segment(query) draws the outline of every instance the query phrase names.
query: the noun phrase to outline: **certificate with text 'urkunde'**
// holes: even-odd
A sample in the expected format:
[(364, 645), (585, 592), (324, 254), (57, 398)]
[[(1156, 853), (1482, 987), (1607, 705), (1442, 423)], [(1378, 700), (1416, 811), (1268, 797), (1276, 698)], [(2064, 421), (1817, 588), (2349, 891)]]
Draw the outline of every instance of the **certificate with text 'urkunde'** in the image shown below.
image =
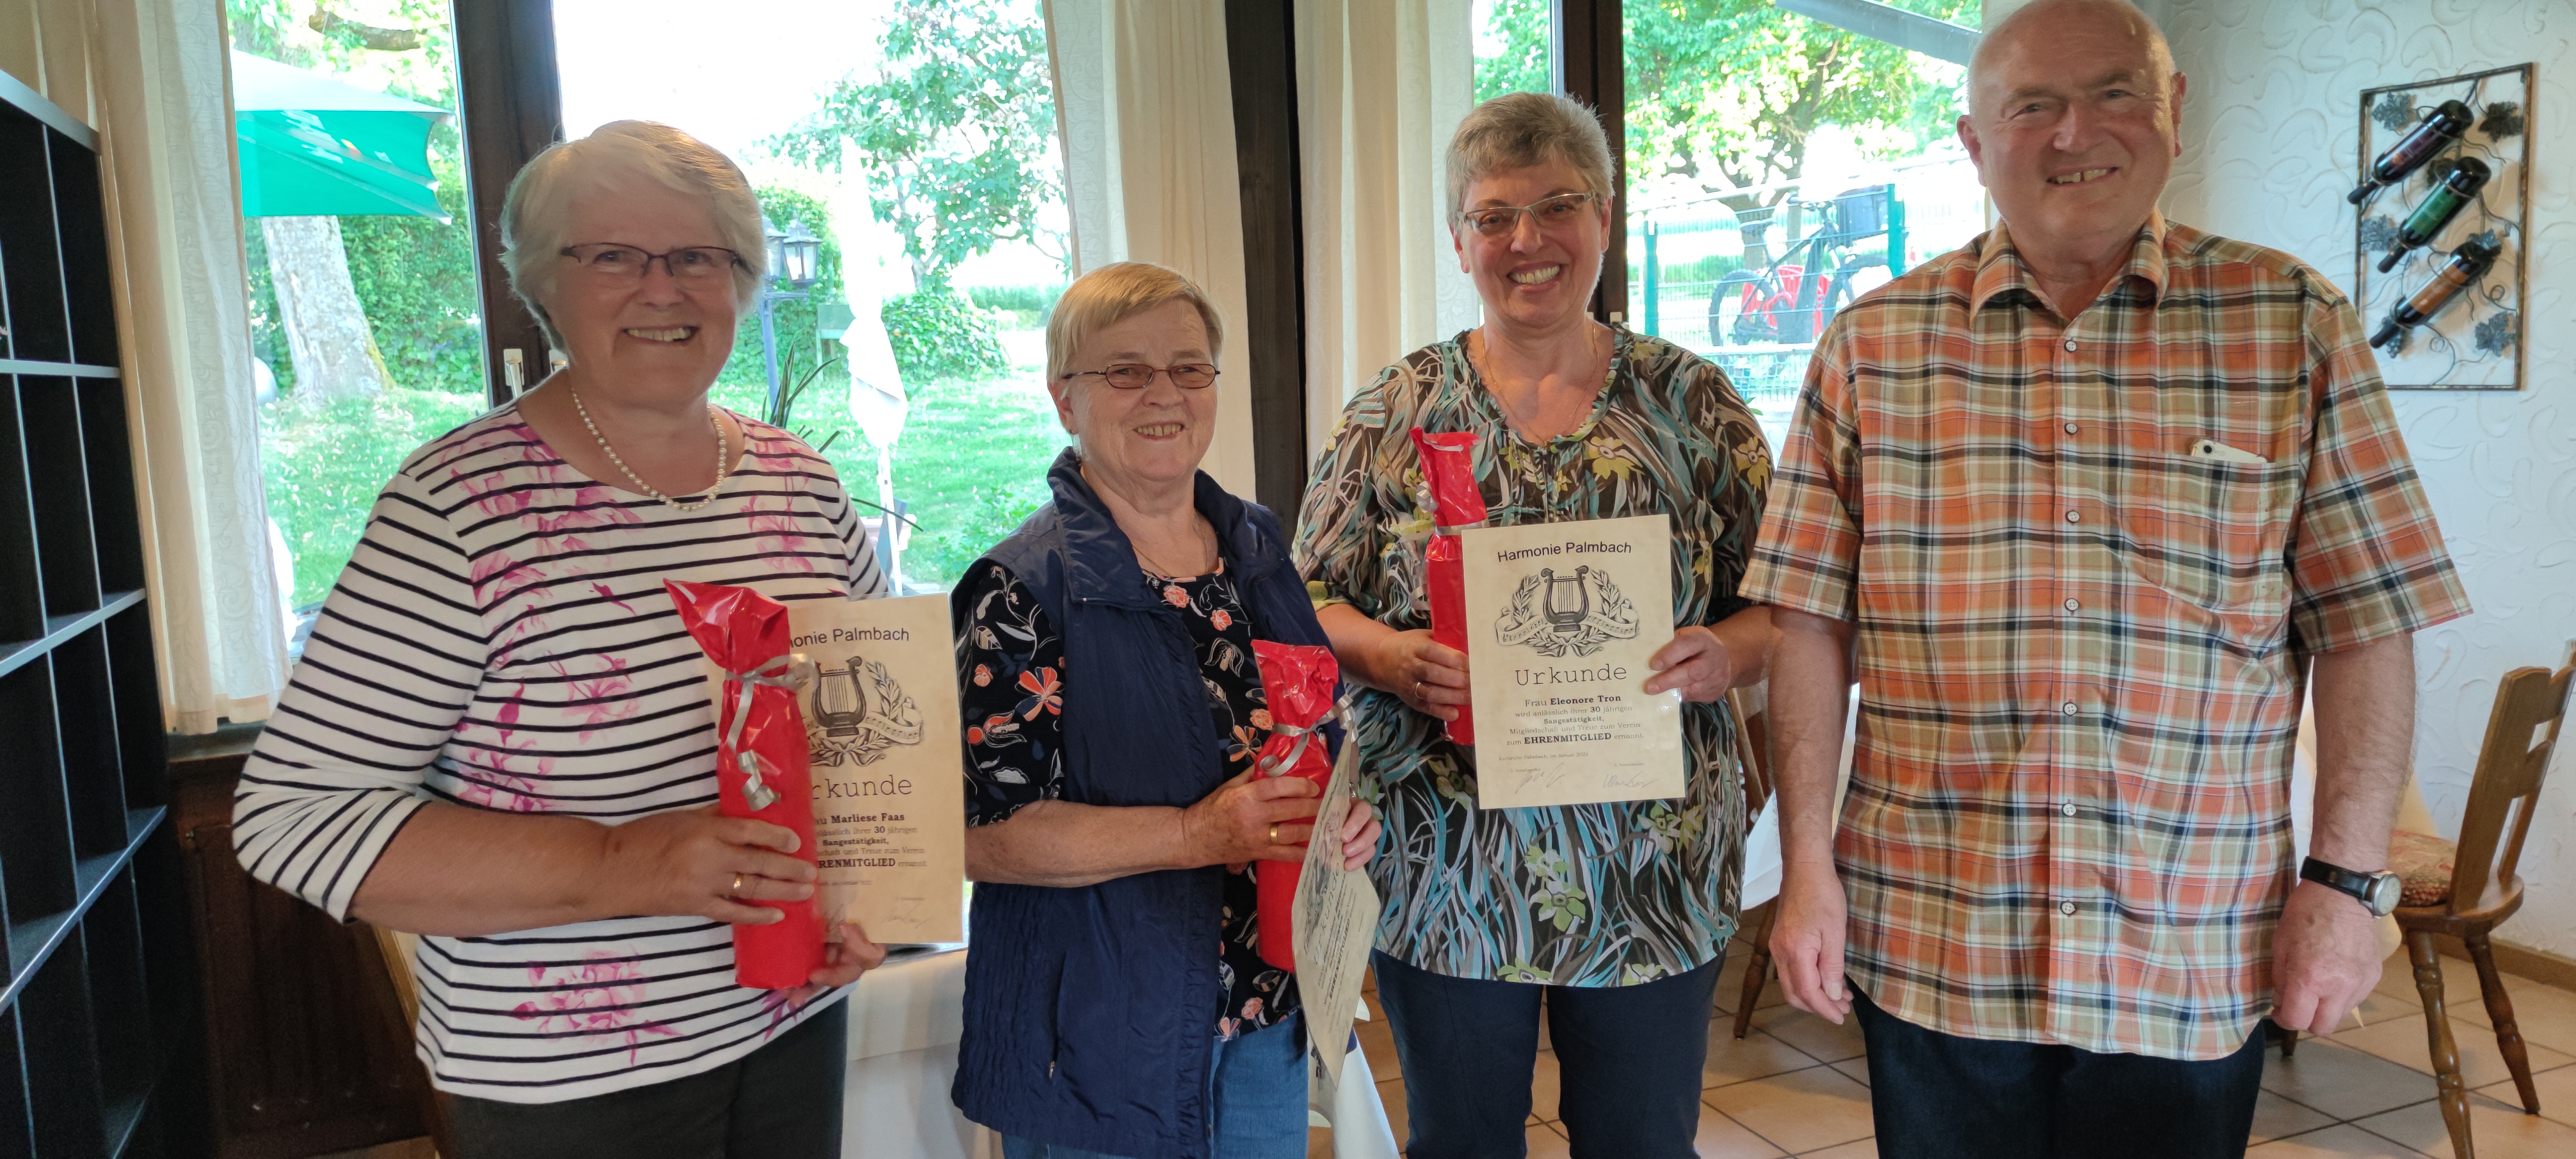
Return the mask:
[(1644, 693), (1649, 658), (1672, 638), (1671, 519), (1662, 515), (1477, 529), (1462, 534), (1472, 704), (1479, 724), (1475, 757), (1480, 807), (1499, 808), (1678, 798), (1685, 790), (1679, 695)]
[[(904, 598), (800, 601), (790, 604), (791, 659), (798, 666), (798, 703), (807, 734), (820, 874), (819, 904), (826, 922), (855, 921), (878, 943), (951, 943), (963, 941), (963, 753), (947, 597), (929, 595)], [(708, 665), (710, 695), (721, 696), (720, 674)]]

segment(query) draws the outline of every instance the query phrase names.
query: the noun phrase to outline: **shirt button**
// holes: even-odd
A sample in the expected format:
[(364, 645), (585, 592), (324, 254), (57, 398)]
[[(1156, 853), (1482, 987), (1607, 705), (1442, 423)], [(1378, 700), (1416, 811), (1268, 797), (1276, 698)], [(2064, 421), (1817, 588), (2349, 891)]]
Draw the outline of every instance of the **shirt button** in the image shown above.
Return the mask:
[(2066, 702), (2061, 705), (2061, 714), (2071, 716), (2075, 714), (2079, 711), (2078, 705), (2074, 702)]
[(2063, 815), (2070, 818), (2076, 816), (2078, 811), (2077, 805), (2070, 801), (2061, 804), (2060, 811)]
[(2076, 340), (2070, 337), (2064, 341), (2064, 349), (2072, 353), (2078, 349), (2078, 344)]
[(2080, 523), (2081, 519), (2080, 511), (2074, 510), (2068, 510), (2065, 514), (2065, 520), (2071, 524)]
[(2081, 605), (2078, 599), (2070, 597), (2065, 600), (2063, 604), (2064, 608), (2069, 612), (2074, 612), (2079, 610)]
[(2066, 422), (2063, 428), (2065, 433), (2071, 435), (2079, 433), (2079, 425), (2074, 422)]
[(2070, 901), (2061, 901), (2058, 906), (2059, 911), (2062, 915), (2071, 916), (2075, 914), (2078, 908), (2077, 903)]

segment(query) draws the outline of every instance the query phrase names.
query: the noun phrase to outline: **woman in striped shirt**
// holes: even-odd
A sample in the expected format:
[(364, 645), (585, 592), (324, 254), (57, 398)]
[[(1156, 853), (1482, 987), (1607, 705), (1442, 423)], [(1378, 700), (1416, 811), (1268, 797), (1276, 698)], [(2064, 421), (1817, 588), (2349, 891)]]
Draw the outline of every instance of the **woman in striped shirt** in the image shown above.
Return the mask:
[(761, 902), (810, 897), (815, 874), (786, 828), (714, 815), (716, 740), (698, 656), (661, 587), (665, 578), (744, 585), (780, 601), (876, 597), (884, 582), (832, 468), (791, 434), (710, 406), (706, 397), (760, 284), (764, 249), (759, 209), (739, 170), (719, 153), (668, 126), (622, 121), (540, 154), (512, 184), (502, 226), (513, 286), (571, 362), (536, 390), (420, 448), (387, 485), (238, 788), (234, 840), (247, 870), (333, 914), (425, 935), (413, 967), (422, 999), (417, 1048), (443, 1098), (454, 1156), (817, 1156), (839, 1153), (844, 1011), (837, 999), (884, 951), (848, 924), (807, 987), (775, 992), (735, 986), (730, 923), (778, 920)]

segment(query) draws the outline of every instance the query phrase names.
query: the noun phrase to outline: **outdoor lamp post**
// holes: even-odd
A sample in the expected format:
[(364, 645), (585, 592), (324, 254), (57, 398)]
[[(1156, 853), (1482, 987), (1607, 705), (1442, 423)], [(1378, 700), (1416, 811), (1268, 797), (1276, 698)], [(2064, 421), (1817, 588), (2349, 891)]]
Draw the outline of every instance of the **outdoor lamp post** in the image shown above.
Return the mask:
[(760, 323), (766, 373), (768, 418), (774, 421), (783, 387), (777, 350), (775, 314), (778, 303), (804, 298), (818, 278), (820, 242), (797, 220), (784, 232), (764, 217), (764, 237), (768, 283), (759, 296)]
[(808, 232), (800, 220), (792, 223), (789, 231), (778, 244), (783, 257), (783, 277), (791, 284), (800, 287), (809, 286), (818, 279), (820, 240)]

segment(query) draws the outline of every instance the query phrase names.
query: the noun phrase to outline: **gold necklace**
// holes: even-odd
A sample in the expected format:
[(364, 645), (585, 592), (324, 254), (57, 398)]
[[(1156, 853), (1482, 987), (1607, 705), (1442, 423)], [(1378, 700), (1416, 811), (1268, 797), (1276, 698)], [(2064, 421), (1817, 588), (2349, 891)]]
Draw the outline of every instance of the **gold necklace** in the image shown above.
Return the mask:
[(576, 390), (566, 385), (580, 417), (600, 448), (639, 491), (676, 510), (690, 512), (702, 509), (712, 503), (729, 475), (730, 464), (719, 410), (711, 401), (707, 407), (710, 421), (716, 435), (716, 481), (693, 501), (675, 499), (646, 482), (625, 463), (594, 423)]
[[(1146, 554), (1131, 538), (1131, 547), (1140, 560), (1157, 573), (1157, 578), (1169, 579), (1180, 578), (1182, 573), (1173, 571)], [(1202, 568), (1190, 574), (1190, 579), (1202, 574), (1210, 569)], [(1194, 539), (1198, 529), (1195, 521), (1192, 528)], [(1204, 551), (1204, 542), (1200, 545)]]

